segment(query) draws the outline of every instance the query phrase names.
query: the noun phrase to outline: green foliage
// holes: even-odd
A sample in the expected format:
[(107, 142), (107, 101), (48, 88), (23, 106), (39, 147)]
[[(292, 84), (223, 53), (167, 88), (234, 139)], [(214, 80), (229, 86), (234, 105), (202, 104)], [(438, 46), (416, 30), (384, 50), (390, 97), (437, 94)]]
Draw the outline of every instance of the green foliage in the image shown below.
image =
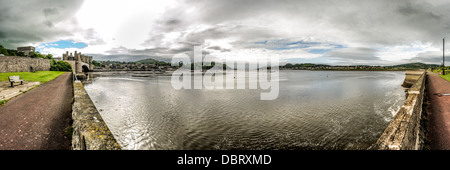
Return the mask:
[(42, 54), (41, 54), (38, 52), (34, 52), (30, 54), (30, 57), (33, 58), (41, 58), (46, 59), (46, 56)]
[(7, 52), (8, 52), (10, 56), (17, 56), (17, 50), (12, 50), (8, 49)]
[(298, 63), (294, 64), (288, 63), (284, 66), (281, 67), (285, 68), (289, 68), (302, 67), (315, 67), (326, 66), (330, 66), (328, 65), (319, 64), (305, 63)]
[(44, 55), (39, 53), (40, 52), (34, 52), (30, 54), (30, 57), (33, 58), (38, 58), (49, 59), (53, 59), (53, 55), (51, 54)]
[(53, 59), (53, 55), (51, 54), (47, 54), (45, 57), (45, 59)]
[(105, 67), (105, 65), (95, 60), (93, 60), (92, 63), (94, 66), (99, 67)]
[(7, 103), (9, 101), (7, 100), (0, 100), (0, 106), (1, 106)]
[(2, 54), (6, 56), (25, 56), (23, 52), (18, 52), (17, 50), (9, 49), (4, 48), (1, 44), (0, 47), (0, 54)]
[(17, 52), (17, 56), (25, 56), (25, 53), (20, 51), (21, 52)]
[(50, 64), (51, 64), (50, 71), (72, 71), (72, 68), (70, 64), (64, 61), (56, 61), (53, 59), (51, 59)]
[(0, 54), (4, 54), (5, 56), (9, 56), (8, 49), (5, 49), (1, 44), (0, 46)]

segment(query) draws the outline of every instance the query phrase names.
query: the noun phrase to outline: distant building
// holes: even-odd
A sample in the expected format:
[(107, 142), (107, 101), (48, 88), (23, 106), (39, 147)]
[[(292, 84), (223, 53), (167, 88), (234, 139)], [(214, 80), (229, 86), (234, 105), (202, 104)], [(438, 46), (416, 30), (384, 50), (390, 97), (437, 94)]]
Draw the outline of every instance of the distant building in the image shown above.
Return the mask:
[(18, 47), (17, 50), (19, 52), (23, 52), (26, 56), (30, 56), (30, 52), (31, 53), (35, 52), (35, 47), (31, 46), (26, 46), (22, 47)]

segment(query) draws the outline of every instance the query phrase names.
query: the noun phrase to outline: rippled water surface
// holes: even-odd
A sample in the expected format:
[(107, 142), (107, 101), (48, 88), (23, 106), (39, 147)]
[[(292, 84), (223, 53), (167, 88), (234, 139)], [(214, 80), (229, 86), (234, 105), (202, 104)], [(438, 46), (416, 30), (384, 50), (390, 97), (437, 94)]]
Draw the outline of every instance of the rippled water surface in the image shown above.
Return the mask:
[(176, 90), (172, 88), (169, 76), (135, 77), (133, 72), (109, 73), (93, 73), (94, 77), (85, 87), (115, 137), (124, 149), (368, 149), (374, 144), (402, 104), (405, 98), (404, 90), (401, 86), (404, 76), (404, 72), (394, 72), (372, 71), (361, 72), (355, 71), (280, 71), (280, 86), (279, 97), (275, 100), (265, 101), (259, 100), (261, 90), (238, 89), (228, 90)]

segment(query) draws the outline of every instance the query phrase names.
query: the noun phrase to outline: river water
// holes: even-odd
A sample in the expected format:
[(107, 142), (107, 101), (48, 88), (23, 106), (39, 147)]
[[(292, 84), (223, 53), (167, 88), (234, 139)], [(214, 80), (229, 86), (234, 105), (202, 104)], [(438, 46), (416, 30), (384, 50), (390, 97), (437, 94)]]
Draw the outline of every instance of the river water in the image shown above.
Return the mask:
[(281, 70), (279, 74), (279, 97), (275, 100), (260, 100), (261, 90), (248, 89), (198, 90), (176, 90), (172, 87), (170, 76), (135, 77), (135, 72), (94, 73), (90, 83), (85, 84), (85, 88), (113, 134), (123, 149), (277, 149), (370, 149), (380, 136), (404, 101), (405, 97), (404, 90), (401, 86), (405, 72), (375, 71), (288, 71)]

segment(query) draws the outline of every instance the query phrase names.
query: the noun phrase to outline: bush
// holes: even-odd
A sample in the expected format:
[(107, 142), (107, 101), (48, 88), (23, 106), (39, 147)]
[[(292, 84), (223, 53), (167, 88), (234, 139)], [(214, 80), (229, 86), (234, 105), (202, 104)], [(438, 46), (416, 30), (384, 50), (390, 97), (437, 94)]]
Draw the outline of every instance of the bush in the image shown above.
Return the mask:
[(30, 54), (30, 57), (33, 58), (41, 58), (45, 59), (47, 57), (45, 55), (41, 54), (38, 52), (34, 52)]
[(53, 58), (50, 63), (51, 63), (51, 66), (50, 71), (72, 71), (72, 68), (70, 64), (64, 61), (55, 61)]

